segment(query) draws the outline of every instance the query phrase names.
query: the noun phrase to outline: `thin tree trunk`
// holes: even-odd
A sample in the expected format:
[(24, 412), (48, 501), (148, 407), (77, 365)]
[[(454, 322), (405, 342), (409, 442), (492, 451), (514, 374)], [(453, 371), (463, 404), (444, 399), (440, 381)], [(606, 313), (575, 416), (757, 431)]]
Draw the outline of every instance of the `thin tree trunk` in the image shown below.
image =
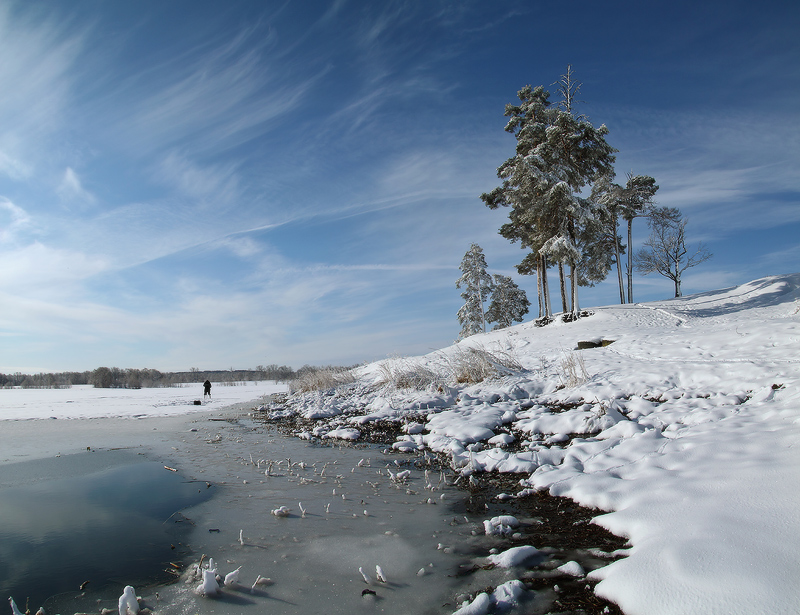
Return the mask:
[(632, 225), (633, 217), (628, 220), (628, 239), (627, 262), (628, 292), (628, 303), (633, 303), (633, 276), (632, 253), (633, 250), (632, 245)]
[(545, 256), (541, 256), (542, 261), (543, 275), (544, 300), (545, 306), (545, 313), (547, 318), (552, 318), (552, 310), (550, 298), (549, 287), (547, 272), (547, 261)]
[(620, 252), (619, 239), (617, 233), (617, 225), (615, 220), (613, 229), (614, 237), (614, 244), (619, 287), (620, 297), (620, 304), (626, 304), (622, 267), (620, 257), (621, 257)]
[(543, 287), (543, 273), (542, 260), (540, 255), (537, 259), (537, 290), (539, 309), (539, 318), (542, 318), (544, 314), (544, 309), (543, 300), (544, 296)]
[[(570, 263), (571, 290), (570, 297), (571, 312), (573, 319), (579, 318), (578, 299), (578, 291), (577, 262), (574, 261)], [(577, 245), (576, 238), (575, 223), (573, 219), (569, 219), (568, 226), (569, 239), (573, 245)]]
[(564, 267), (563, 263), (559, 262), (558, 266), (559, 274), (561, 295), (562, 309), (562, 313), (566, 314), (568, 311), (565, 276), (564, 271)]
[(476, 271), (475, 275), (478, 294), (480, 317), (481, 315), (482, 332), (485, 333), (486, 331), (486, 327), (483, 306), (483, 300), (481, 287), (480, 283), (480, 279)]
[(578, 295), (577, 272), (577, 264), (571, 264), (571, 302), (573, 319), (578, 319), (580, 314)]

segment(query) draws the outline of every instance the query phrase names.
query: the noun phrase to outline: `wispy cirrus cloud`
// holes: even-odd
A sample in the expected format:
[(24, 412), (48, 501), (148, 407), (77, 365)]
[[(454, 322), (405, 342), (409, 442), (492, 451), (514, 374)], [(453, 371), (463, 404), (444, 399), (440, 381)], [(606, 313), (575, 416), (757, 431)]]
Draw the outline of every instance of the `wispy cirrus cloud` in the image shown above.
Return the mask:
[(31, 220), (28, 213), (8, 199), (0, 196), (0, 245), (4, 243), (9, 244), (16, 241), (19, 232), (31, 226)]
[(96, 198), (92, 193), (85, 189), (78, 174), (71, 168), (67, 167), (62, 177), (62, 179), (57, 189), (58, 194), (64, 201), (71, 202), (77, 202), (85, 204), (92, 204), (96, 202)]
[(66, 120), (65, 115), (70, 103), (79, 58), (85, 49), (88, 28), (77, 28), (41, 11), (22, 15), (18, 4), (4, 3), (0, 7), (0, 80), (3, 85), (3, 93), (0, 97), (0, 170), (16, 181), (31, 176), (33, 166), (44, 154), (39, 148), (46, 144), (46, 138), (61, 127)]
[(256, 27), (242, 29), (232, 39), (200, 46), (178, 58), (129, 78), (104, 101), (114, 131), (124, 142), (143, 154), (177, 148), (207, 155), (234, 148), (258, 137), (268, 130), (271, 122), (293, 109), (319, 78), (318, 74), (288, 75), (285, 67), (270, 62), (267, 51), (272, 39)]

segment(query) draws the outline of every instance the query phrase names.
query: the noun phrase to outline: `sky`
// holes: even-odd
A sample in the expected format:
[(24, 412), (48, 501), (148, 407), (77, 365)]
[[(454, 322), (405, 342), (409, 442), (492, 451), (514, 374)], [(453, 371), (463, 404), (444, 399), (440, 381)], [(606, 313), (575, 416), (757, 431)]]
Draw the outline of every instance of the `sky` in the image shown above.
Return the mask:
[[(714, 257), (683, 275), (684, 294), (731, 286), (761, 277), (800, 271), (800, 4), (792, 2), (526, 2), (453, 0), (395, 1), (334, 0), (209, 2), (198, 0), (120, 2), (0, 1), (0, 372), (82, 371), (107, 366), (183, 371), (190, 369), (245, 369), (263, 365), (350, 365), (391, 356), (420, 355), (452, 343), (459, 335), (459, 263), (472, 242), (482, 246), (490, 273), (511, 276), (535, 303), (537, 281), (514, 270), (527, 252), (497, 234), (509, 210), (488, 210), (479, 197), (499, 184), (496, 167), (514, 154), (515, 138), (505, 130), (504, 108), (527, 83), (551, 90), (569, 65), (581, 86), (579, 110), (595, 124), (608, 126), (618, 183), (630, 172), (654, 176), (660, 188), (655, 201), (685, 214), (690, 248), (702, 242)], [(634, 300), (668, 299), (672, 282), (653, 274), (635, 277)], [(614, 274), (605, 282), (579, 291), (582, 308), (619, 302)], [(634, 249), (648, 238), (646, 221), (634, 222)]]

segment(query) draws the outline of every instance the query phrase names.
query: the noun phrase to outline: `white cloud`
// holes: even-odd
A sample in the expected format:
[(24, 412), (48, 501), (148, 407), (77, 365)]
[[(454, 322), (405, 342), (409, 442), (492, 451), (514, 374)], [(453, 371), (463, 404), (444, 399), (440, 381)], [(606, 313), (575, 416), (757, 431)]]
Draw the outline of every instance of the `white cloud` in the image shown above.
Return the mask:
[(31, 220), (27, 213), (22, 209), (6, 198), (0, 196), (0, 243), (11, 243), (15, 241), (19, 232), (31, 225)]
[(79, 202), (86, 204), (94, 204), (96, 200), (95, 196), (84, 188), (76, 172), (72, 168), (67, 167), (64, 173), (61, 181), (57, 189), (59, 195), (64, 201)]
[(216, 210), (223, 206), (229, 206), (237, 203), (241, 195), (240, 180), (238, 173), (238, 165), (234, 162), (222, 164), (215, 164), (199, 165), (174, 149), (163, 157), (155, 173), (156, 178), (163, 183), (175, 189), (178, 195), (202, 205), (212, 205)]
[(252, 140), (266, 131), (271, 121), (294, 109), (298, 101), (316, 81), (317, 76), (303, 77), (286, 73), (285, 67), (271, 64), (258, 28), (242, 30), (233, 39), (215, 47), (198, 48), (158, 67), (134, 76), (125, 85), (109, 98), (107, 111), (113, 118), (114, 130), (126, 144), (134, 144), (143, 152), (190, 145), (194, 151), (207, 153), (227, 150)]
[(18, 159), (14, 158), (10, 155), (0, 150), (0, 173), (4, 174), (13, 180), (18, 181), (26, 179), (30, 177), (32, 173), (32, 169), (29, 165)]
[(19, 5), (4, 3), (0, 6), (0, 80), (3, 85), (3, 93), (0, 97), (0, 169), (13, 178), (20, 179), (30, 176), (31, 160), (45, 156), (46, 138), (62, 125), (74, 82), (73, 72), (85, 42), (85, 32), (69, 31), (68, 25), (61, 20), (35, 12), (28, 17), (16, 10)]
[(39, 242), (34, 242), (24, 247), (0, 252), (0, 260), (4, 264), (0, 271), (0, 286), (5, 292), (14, 293), (20, 292), (47, 295), (51, 294), (51, 288), (55, 286), (68, 285), (78, 280), (82, 280), (105, 270), (107, 265), (102, 258), (93, 257), (81, 252), (48, 247)]

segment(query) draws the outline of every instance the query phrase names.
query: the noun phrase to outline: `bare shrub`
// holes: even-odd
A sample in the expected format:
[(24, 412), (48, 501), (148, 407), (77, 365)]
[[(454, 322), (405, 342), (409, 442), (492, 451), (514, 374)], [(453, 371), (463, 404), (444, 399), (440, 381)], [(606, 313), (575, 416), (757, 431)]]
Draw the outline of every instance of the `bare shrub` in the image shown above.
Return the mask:
[(433, 385), (442, 384), (446, 379), (443, 374), (420, 362), (412, 359), (393, 358), (382, 362), (379, 368), (381, 373), (379, 384), (400, 389), (424, 390)]
[(565, 352), (560, 364), (560, 369), (558, 375), (563, 386), (569, 388), (584, 384), (589, 378), (585, 365), (584, 359), (582, 354), (577, 352)]
[(481, 346), (473, 347), (459, 348), (455, 354), (450, 358), (449, 362), (453, 377), (457, 383), (468, 384), (478, 383), (487, 379), (519, 372), (523, 369), (518, 360), (509, 352), (498, 350), (490, 351)]
[(352, 372), (351, 368), (331, 367), (326, 367), (322, 368), (310, 368), (304, 369), (290, 385), (291, 392), (296, 392), (303, 393), (315, 391), (332, 389), (342, 385), (349, 384), (355, 382), (355, 378)]

